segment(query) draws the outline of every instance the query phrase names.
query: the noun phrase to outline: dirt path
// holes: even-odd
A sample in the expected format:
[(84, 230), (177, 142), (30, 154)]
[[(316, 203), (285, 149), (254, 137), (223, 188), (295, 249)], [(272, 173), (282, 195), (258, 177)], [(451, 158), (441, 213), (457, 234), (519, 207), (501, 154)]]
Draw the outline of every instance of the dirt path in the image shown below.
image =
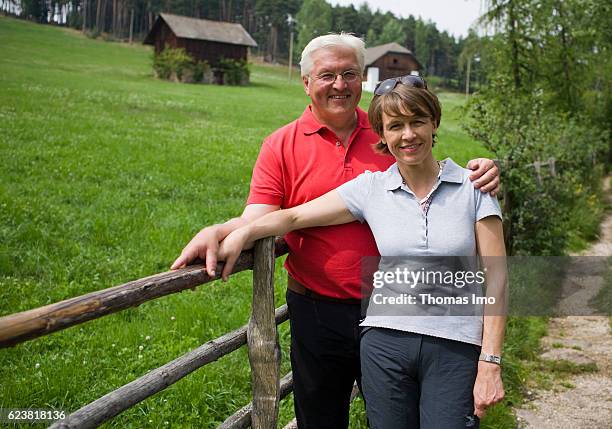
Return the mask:
[[(575, 258), (563, 285), (563, 298), (559, 305), (559, 314), (568, 316), (551, 319), (548, 330), (548, 336), (542, 339), (543, 350), (542, 359), (553, 361), (568, 361), (578, 365), (591, 366), (596, 365), (598, 371), (576, 375), (562, 382), (554, 381), (550, 390), (535, 390), (529, 393), (533, 400), (523, 405), (516, 413), (520, 428), (538, 429), (593, 428), (612, 428), (612, 422), (612, 339), (608, 317), (588, 315), (596, 312), (588, 306), (589, 299), (596, 295), (603, 283), (602, 273), (606, 266), (602, 262), (587, 258)], [(579, 256), (612, 256), (612, 214), (608, 214), (603, 222), (599, 240), (588, 249)], [(610, 199), (610, 177), (604, 188)]]

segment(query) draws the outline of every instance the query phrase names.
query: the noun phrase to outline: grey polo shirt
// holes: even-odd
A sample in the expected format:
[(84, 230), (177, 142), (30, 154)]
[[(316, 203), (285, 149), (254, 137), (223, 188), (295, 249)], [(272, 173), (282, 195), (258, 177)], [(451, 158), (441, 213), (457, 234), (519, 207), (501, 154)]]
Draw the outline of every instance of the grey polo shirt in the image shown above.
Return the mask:
[[(420, 201), (403, 181), (396, 163), (384, 172), (366, 172), (336, 189), (354, 217), (361, 222), (367, 221), (373, 233), (380, 255), (384, 257), (476, 256), (475, 222), (489, 216), (501, 216), (501, 211), (496, 198), (475, 189), (469, 179), (469, 170), (462, 168), (450, 159), (443, 161), (441, 173), (431, 192), (431, 202), (426, 213), (422, 210)], [(381, 316), (368, 313), (362, 325), (382, 327), (430, 335), (480, 345), (482, 334), (482, 318), (477, 316)]]

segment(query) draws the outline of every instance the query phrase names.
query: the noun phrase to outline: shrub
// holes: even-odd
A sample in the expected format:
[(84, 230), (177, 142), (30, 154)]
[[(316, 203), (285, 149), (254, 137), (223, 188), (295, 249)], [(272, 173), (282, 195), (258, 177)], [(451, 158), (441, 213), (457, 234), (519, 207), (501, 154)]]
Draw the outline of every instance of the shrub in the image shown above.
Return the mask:
[(223, 72), (224, 78), (224, 84), (231, 85), (248, 85), (250, 76), (250, 71), (248, 63), (243, 60), (235, 60), (222, 58), (219, 63), (219, 69)]
[(174, 77), (180, 79), (185, 68), (188, 68), (193, 61), (191, 57), (181, 48), (176, 49), (167, 47), (159, 53), (154, 55), (153, 67), (157, 76), (163, 79), (170, 79)]
[(161, 53), (154, 55), (153, 66), (156, 76), (162, 79), (166, 79), (188, 83), (200, 82), (209, 83), (212, 81), (212, 71), (209, 65), (206, 61), (197, 61), (187, 54), (183, 48), (166, 48)]
[(208, 83), (212, 83), (213, 79), (213, 73), (211, 68), (207, 61), (198, 61), (192, 64), (193, 78), (195, 82)]
[[(468, 106), (468, 121), (466, 126), (470, 134), (479, 140), (501, 160), (505, 161), (502, 170), (502, 181), (505, 197), (510, 209), (505, 211), (505, 227), (511, 232), (507, 245), (511, 254), (552, 255), (563, 254), (573, 234), (592, 234), (593, 223), (600, 219), (597, 215), (591, 221), (578, 225), (574, 222), (577, 210), (582, 212), (598, 210), (592, 203), (597, 201), (601, 176), (603, 170), (597, 160), (603, 161), (607, 148), (607, 134), (578, 113), (572, 117), (558, 111), (545, 108), (545, 97), (541, 91), (520, 94), (513, 91), (503, 78), (498, 78), (485, 90), (473, 97)], [(542, 169), (539, 182), (533, 163), (537, 160), (544, 161), (555, 157), (556, 176), (551, 175), (546, 167)]]

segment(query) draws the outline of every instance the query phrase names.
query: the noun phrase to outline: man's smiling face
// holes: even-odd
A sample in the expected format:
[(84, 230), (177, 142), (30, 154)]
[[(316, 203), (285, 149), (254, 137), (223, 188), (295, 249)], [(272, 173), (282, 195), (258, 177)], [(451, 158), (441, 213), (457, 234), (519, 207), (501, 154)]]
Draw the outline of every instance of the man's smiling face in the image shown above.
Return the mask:
[[(320, 49), (312, 53), (313, 66), (308, 76), (302, 77), (306, 94), (311, 98), (312, 110), (318, 120), (325, 124), (330, 124), (345, 120), (352, 120), (361, 96), (361, 71), (354, 53), (351, 49), (343, 47), (330, 47)], [(320, 77), (330, 73), (341, 74), (348, 71), (355, 71), (359, 77), (351, 82), (346, 82), (342, 76), (336, 76), (334, 82), (326, 82)]]

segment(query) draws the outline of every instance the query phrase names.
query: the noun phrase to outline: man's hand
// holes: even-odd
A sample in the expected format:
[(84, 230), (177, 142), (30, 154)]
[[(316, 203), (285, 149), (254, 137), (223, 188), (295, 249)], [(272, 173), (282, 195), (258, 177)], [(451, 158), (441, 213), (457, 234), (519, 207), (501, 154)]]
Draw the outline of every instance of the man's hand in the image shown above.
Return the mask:
[(483, 417), (487, 408), (503, 400), (505, 394), (501, 377), (501, 367), (494, 363), (479, 361), (477, 375), (473, 391), (475, 412), (474, 413), (479, 419)]
[(469, 177), (473, 182), (474, 187), (482, 192), (489, 192), (494, 197), (499, 191), (500, 180), (499, 179), (500, 171), (492, 160), (485, 158), (479, 158), (468, 161), (467, 169), (473, 170)]
[(209, 276), (215, 277), (216, 273), (215, 271), (217, 263), (217, 256), (219, 248), (219, 225), (215, 225), (205, 228), (198, 232), (182, 251), (181, 254), (171, 266), (172, 271), (184, 267), (189, 263), (199, 257), (200, 259), (205, 260), (206, 270)]

